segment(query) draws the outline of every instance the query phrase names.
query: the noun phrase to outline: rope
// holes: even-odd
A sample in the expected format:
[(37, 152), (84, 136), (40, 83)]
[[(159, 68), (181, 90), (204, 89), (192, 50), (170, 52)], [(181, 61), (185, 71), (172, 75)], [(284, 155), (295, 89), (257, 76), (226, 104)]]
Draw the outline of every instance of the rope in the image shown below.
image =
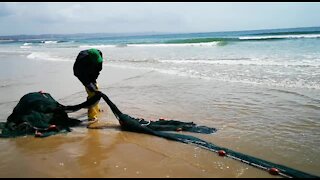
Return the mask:
[(218, 152), (222, 150), (226, 152), (225, 156), (239, 161), (260, 169), (267, 171), (271, 174), (278, 175), (288, 178), (318, 178), (318, 176), (313, 175), (281, 165), (276, 164), (257, 158), (227, 149), (227, 148), (220, 147), (213, 144), (197, 138), (192, 136), (179, 134), (167, 133), (153, 130), (149, 128), (143, 124), (138, 123), (134, 123), (136, 120), (128, 115), (122, 113), (110, 100), (105, 94), (101, 93), (102, 97), (110, 107), (124, 129), (129, 131), (140, 132), (148, 134), (151, 134), (168, 139), (190, 144), (194, 144), (200, 147), (214, 152)]

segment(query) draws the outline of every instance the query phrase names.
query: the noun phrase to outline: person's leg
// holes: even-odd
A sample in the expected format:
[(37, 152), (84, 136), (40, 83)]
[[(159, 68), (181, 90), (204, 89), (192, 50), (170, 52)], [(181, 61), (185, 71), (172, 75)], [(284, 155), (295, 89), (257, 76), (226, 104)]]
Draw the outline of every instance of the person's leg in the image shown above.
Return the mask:
[[(100, 113), (98, 102), (99, 104), (99, 100), (97, 103), (92, 106), (88, 108), (88, 120), (91, 121), (96, 121), (98, 117), (99, 111)], [(86, 91), (88, 95), (87, 99), (89, 99), (95, 95), (95, 92), (93, 92), (89, 91), (86, 87)], [(99, 86), (96, 83), (97, 87)]]

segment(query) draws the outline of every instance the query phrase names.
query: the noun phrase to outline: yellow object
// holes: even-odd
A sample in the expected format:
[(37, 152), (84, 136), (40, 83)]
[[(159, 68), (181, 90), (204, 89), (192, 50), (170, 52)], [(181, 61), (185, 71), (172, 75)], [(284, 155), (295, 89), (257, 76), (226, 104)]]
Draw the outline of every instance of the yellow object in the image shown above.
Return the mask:
[[(98, 106), (99, 100), (97, 103), (88, 108), (88, 120), (90, 121), (97, 120), (99, 112), (100, 112), (99, 105)], [(95, 95), (95, 92), (92, 92), (86, 88), (86, 91), (88, 95), (87, 99), (89, 99)], [(96, 84), (98, 91), (99, 89), (98, 84)]]

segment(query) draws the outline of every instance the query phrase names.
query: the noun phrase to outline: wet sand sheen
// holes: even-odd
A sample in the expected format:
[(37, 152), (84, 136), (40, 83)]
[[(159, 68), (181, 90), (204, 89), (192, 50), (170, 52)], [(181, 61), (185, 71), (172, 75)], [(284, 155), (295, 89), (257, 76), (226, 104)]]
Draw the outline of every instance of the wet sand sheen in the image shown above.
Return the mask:
[[(73, 128), (72, 132), (65, 134), (61, 134), (45, 138), (35, 138), (32, 136), (3, 140), (0, 150), (2, 159), (2, 166), (0, 166), (0, 177), (274, 177), (267, 173), (227, 158), (220, 157), (214, 153), (195, 146), (172, 141), (148, 135), (122, 131), (120, 130), (119, 125), (115, 117), (109, 113), (104, 113), (101, 118), (107, 127), (100, 129), (88, 129), (84, 127)], [(104, 105), (103, 109), (108, 109)]]
[[(198, 124), (218, 128), (217, 132), (211, 135), (190, 134), (213, 143), (217, 145), (307, 172), (317, 174), (319, 161), (318, 140), (319, 134), (317, 130), (319, 126), (314, 117), (319, 117), (314, 108), (304, 108), (288, 102), (287, 99), (296, 100), (303, 104), (307, 104), (311, 100), (292, 94), (274, 91), (268, 89), (232, 83), (217, 82), (159, 74), (153, 71), (141, 71), (118, 68), (111, 68), (106, 65), (99, 79), (100, 87), (123, 112), (136, 117), (151, 119), (162, 117), (175, 119), (183, 121), (193, 121)], [(121, 131), (118, 122), (108, 109), (105, 103), (100, 102), (106, 112), (102, 114), (102, 120), (108, 123), (108, 128), (102, 129), (88, 129), (84, 127), (73, 128), (72, 133), (62, 134), (42, 139), (37, 139), (32, 136), (0, 140), (0, 155), (2, 162), (0, 166), (0, 177), (273, 177), (266, 172), (228, 158), (222, 158), (212, 152), (193, 146), (148, 135)], [(10, 86), (0, 89), (0, 93), (8, 96), (0, 96), (2, 104), (0, 112), (3, 121), (11, 113), (19, 98), (26, 93), (41, 90), (51, 93), (55, 99), (65, 105), (73, 105), (84, 101), (86, 96), (82, 86), (71, 73), (72, 63), (63, 63), (22, 60), (15, 65), (23, 66), (27, 75), (23, 75), (24, 79), (19, 78), (19, 89), (15, 86)], [(83, 110), (71, 115), (79, 117), (85, 116), (86, 112)], [(58, 72), (46, 74), (49, 70)], [(28, 79), (28, 73), (34, 75)], [(35, 67), (40, 70), (34, 72)], [(30, 85), (22, 83), (34, 83)], [(304, 153), (300, 152), (303, 147)]]

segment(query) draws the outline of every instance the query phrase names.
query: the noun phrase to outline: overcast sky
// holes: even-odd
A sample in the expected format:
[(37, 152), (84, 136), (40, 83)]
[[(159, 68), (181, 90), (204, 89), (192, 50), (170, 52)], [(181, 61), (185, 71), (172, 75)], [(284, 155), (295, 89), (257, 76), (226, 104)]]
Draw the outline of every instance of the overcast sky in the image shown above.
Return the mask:
[(227, 2), (223, 3), (209, 2), (194, 3), (186, 2), (169, 3), (159, 2), (141, 2), (129, 3), (121, 2), (115, 3), (99, 2), (95, 3), (81, 2), (77, 3), (49, 2), (44, 3), (0, 2), (0, 35), (35, 34), (44, 34), (51, 33), (55, 34), (88, 33), (111, 33), (142, 32), (206, 32), (223, 31), (242, 30), (265, 29), (279, 28), (302, 27), (320, 26), (320, 2), (296, 3), (285, 2), (281, 3), (273, 2), (237, 3)]

